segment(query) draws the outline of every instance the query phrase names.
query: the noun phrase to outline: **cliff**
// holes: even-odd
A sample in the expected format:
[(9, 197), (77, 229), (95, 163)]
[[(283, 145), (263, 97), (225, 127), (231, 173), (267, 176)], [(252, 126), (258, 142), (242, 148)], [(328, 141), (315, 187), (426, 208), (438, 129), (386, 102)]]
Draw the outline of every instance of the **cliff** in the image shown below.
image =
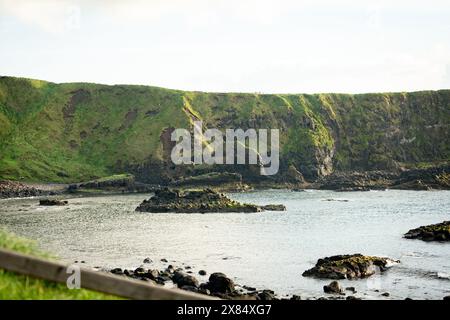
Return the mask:
[[(112, 86), (83, 83), (58, 84), (37, 80), (8, 77), (0, 77), (0, 179), (35, 181), (69, 182), (87, 180), (116, 173), (128, 172), (134, 174), (139, 181), (154, 183), (165, 183), (189, 176), (215, 172), (228, 172), (241, 174), (244, 182), (277, 182), (300, 183), (303, 178), (312, 181), (336, 171), (396, 170), (403, 167), (410, 168), (447, 163), (450, 157), (450, 90), (402, 93), (352, 94), (268, 94), (190, 92), (145, 86), (119, 85)], [(172, 128), (191, 128), (194, 120), (202, 120), (205, 128), (270, 128), (280, 128), (280, 173), (274, 176), (262, 177), (255, 166), (232, 165), (214, 166), (174, 166), (169, 159), (173, 142), (169, 141)]]

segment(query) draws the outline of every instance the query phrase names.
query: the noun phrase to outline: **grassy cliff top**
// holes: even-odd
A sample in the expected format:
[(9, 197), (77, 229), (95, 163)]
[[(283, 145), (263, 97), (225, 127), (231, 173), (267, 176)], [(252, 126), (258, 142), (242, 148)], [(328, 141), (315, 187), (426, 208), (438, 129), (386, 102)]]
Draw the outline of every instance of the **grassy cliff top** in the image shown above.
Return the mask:
[(56, 83), (24, 78), (0, 77), (0, 179), (29, 181), (66, 182), (85, 181), (124, 172), (134, 174), (136, 178), (158, 183), (170, 176), (176, 179), (189, 172), (170, 169), (170, 132), (175, 128), (191, 128), (194, 121), (202, 120), (204, 128), (279, 128), (281, 133), (280, 139), (282, 172), (291, 166), (310, 179), (338, 170), (364, 170), (392, 168), (399, 165), (425, 164), (449, 161), (450, 90), (390, 93), (346, 94), (267, 94), (245, 93), (211, 93), (175, 90), (141, 85), (107, 85), (88, 83)]

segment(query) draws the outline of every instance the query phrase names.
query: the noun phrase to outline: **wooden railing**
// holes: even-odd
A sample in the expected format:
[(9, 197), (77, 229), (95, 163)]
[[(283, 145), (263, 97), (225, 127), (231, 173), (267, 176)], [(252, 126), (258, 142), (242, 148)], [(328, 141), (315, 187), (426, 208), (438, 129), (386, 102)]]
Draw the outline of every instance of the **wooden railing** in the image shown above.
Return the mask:
[[(210, 300), (216, 298), (208, 296), (178, 289), (171, 289), (137, 280), (125, 278), (120, 276), (109, 274), (105, 272), (95, 271), (86, 268), (80, 267), (80, 287), (121, 297), (130, 299), (145, 300)], [(0, 269), (4, 269), (13, 272), (42, 279), (66, 284), (68, 277), (72, 275), (67, 273), (69, 265), (58, 262), (51, 261), (3, 249), (0, 249)]]

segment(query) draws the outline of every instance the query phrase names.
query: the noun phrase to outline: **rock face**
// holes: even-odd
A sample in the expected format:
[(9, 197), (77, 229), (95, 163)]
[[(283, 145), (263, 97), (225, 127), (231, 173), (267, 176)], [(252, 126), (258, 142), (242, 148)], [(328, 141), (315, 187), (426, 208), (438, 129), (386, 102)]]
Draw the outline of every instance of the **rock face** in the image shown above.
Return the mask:
[(63, 200), (49, 199), (43, 199), (38, 203), (42, 206), (64, 206), (68, 204), (68, 201)]
[(405, 238), (410, 239), (419, 239), (425, 241), (450, 241), (450, 221), (444, 221), (444, 222), (437, 224), (432, 225), (424, 226), (408, 231), (404, 236)]
[(450, 189), (450, 165), (441, 165), (441, 166), (419, 169), (414, 169), (399, 171), (384, 171), (380, 170), (376, 171), (358, 172), (336, 172), (328, 176), (320, 178), (315, 184), (316, 188), (343, 191), (364, 191), (382, 189), (423, 190), (442, 189)]
[[(18, 179), (22, 176), (44, 181), (67, 182), (93, 179), (91, 172), (126, 172), (135, 174), (137, 180), (151, 184), (165, 185), (184, 176), (199, 175), (223, 170), (242, 175), (242, 183), (268, 182), (275, 178), (277, 182), (303, 183), (303, 178), (310, 182), (334, 171), (347, 171), (394, 170), (401, 164), (433, 163), (437, 160), (449, 158), (450, 150), (445, 140), (449, 135), (450, 90), (370, 94), (291, 94), (287, 95), (189, 92), (161, 88), (123, 85), (109, 86), (94, 84), (57, 84), (22, 78), (0, 77), (0, 139), (1, 143), (0, 162), (0, 176)], [(208, 119), (208, 127), (223, 130), (230, 128), (280, 128), (280, 174), (273, 177), (261, 176), (257, 166), (229, 165), (206, 168), (189, 165), (173, 167), (169, 156), (173, 146), (168, 128), (180, 127), (190, 130), (190, 121), (194, 118)], [(17, 141), (25, 141), (36, 149), (53, 142), (55, 136), (61, 137), (60, 145), (36, 156), (31, 167), (28, 157), (17, 157)], [(137, 139), (129, 139), (127, 132), (132, 132)], [(52, 125), (53, 131), (38, 129)], [(85, 145), (95, 151), (87, 155)], [(83, 116), (87, 109), (90, 117)], [(35, 170), (43, 166), (47, 170)], [(31, 116), (34, 121), (26, 122)]]
[(338, 255), (319, 259), (314, 267), (304, 272), (302, 276), (333, 279), (351, 279), (368, 277), (379, 271), (384, 272), (392, 262), (400, 262), (387, 258), (370, 256), (366, 256), (359, 254), (354, 254), (352, 255)]
[(148, 200), (144, 200), (135, 211), (160, 213), (165, 212), (197, 213), (220, 212), (259, 212), (263, 210), (259, 207), (251, 204), (242, 204), (228, 198), (224, 195), (216, 192), (210, 189), (206, 189), (202, 191), (189, 191), (183, 192), (179, 190), (165, 188), (156, 191), (154, 196)]

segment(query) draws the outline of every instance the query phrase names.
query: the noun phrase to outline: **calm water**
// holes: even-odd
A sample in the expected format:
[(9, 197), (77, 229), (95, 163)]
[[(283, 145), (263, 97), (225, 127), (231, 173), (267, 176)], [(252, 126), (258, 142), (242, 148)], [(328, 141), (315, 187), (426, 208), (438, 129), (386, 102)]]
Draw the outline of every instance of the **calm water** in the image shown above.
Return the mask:
[[(330, 280), (320, 280), (301, 277), (302, 272), (314, 265), (318, 258), (336, 254), (357, 253), (386, 256), (401, 260), (401, 264), (395, 266), (385, 273), (365, 280), (342, 281), (343, 286), (356, 286), (358, 296), (365, 298), (380, 298), (380, 294), (387, 291), (392, 295), (387, 299), (406, 298), (439, 299), (450, 294), (450, 243), (430, 243), (402, 238), (403, 233), (420, 225), (436, 223), (450, 219), (450, 191), (393, 191), (349, 192), (315, 191), (299, 192), (269, 190), (229, 195), (234, 199), (257, 204), (279, 203), (287, 205), (287, 212), (269, 212), (245, 214), (155, 214), (134, 212), (137, 206), (147, 195), (125, 195), (69, 199), (68, 207), (38, 207), (36, 199), (13, 199), (0, 201), (0, 224), (21, 235), (38, 240), (42, 248), (54, 252), (66, 261), (84, 260), (91, 266), (134, 268), (140, 266), (144, 258), (151, 257), (154, 267), (162, 267), (161, 258), (167, 258), (172, 265), (192, 265), (194, 272), (203, 269), (209, 272), (222, 271), (240, 284), (272, 289), (279, 295), (298, 294), (304, 297), (323, 297), (322, 286)], [(328, 199), (349, 201), (327, 201)], [(206, 277), (198, 277), (206, 282)]]

